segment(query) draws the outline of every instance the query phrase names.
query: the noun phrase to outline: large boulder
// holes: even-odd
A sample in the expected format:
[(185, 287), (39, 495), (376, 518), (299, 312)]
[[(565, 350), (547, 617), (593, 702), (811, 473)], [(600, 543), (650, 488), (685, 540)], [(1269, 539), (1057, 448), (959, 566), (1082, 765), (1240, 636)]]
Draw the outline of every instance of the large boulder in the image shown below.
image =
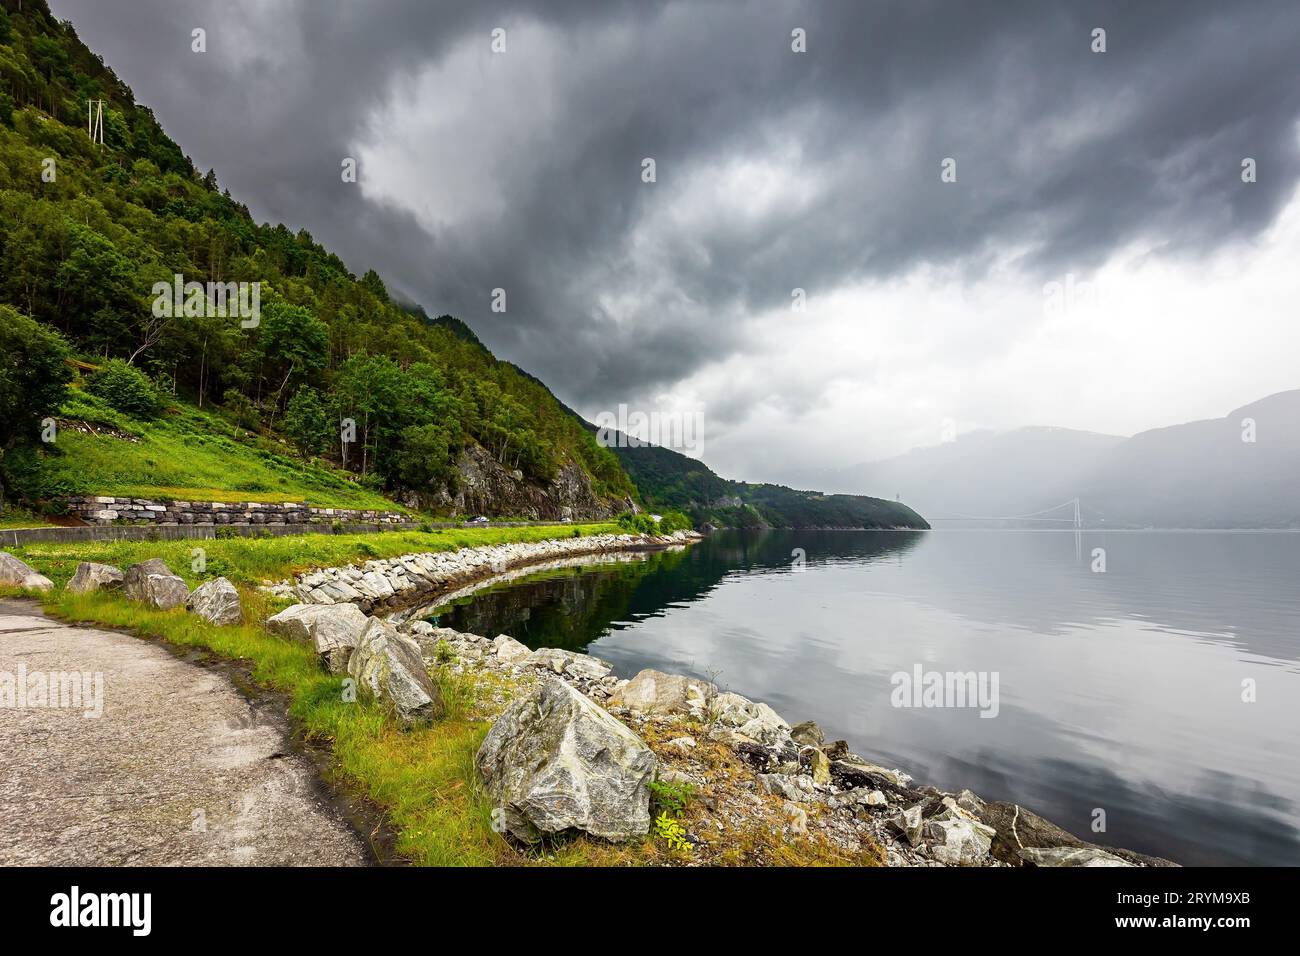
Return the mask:
[(348, 663), (370, 618), (354, 604), (330, 605), (296, 604), (267, 619), (266, 628), (289, 639), (311, 644), (325, 669), (334, 674), (342, 674), (348, 672)]
[(84, 561), (79, 563), (76, 571), (66, 586), (66, 590), (75, 593), (87, 593), (99, 590), (121, 590), (124, 584), (124, 574), (122, 570), (112, 565)]
[(183, 580), (172, 572), (161, 559), (155, 558), (129, 566), (124, 576), (124, 592), (128, 599), (144, 603), (157, 610), (167, 610), (185, 605), (190, 593)]
[(560, 679), (544, 677), (526, 696), (512, 703), (496, 722), (477, 753), (476, 766), (487, 793), (502, 812), (503, 827), (517, 839), (533, 843), (545, 836), (577, 830), (617, 842), (646, 834), (649, 827), (649, 787), (658, 764), (651, 749), (618, 720)]
[(679, 675), (671, 675), (651, 669), (644, 669), (616, 691), (609, 701), (611, 707), (624, 707), (637, 713), (663, 715), (680, 714), (703, 718), (707, 712), (709, 701), (718, 694), (715, 684)]
[(494, 656), (500, 661), (507, 664), (517, 664), (522, 662), (530, 656), (532, 652), (527, 646), (507, 635), (500, 633), (492, 642)]
[(242, 607), (239, 592), (229, 580), (224, 577), (218, 577), (199, 586), (188, 598), (187, 607), (192, 611), (211, 623), (218, 625), (234, 625), (242, 622)]
[(405, 724), (427, 723), (442, 713), (443, 703), (440, 692), (427, 673), (419, 648), (414, 640), (399, 633), (394, 625), (380, 618), (371, 618), (366, 625), (348, 662), (347, 672), (377, 699), (392, 705), (398, 718)]
[(773, 745), (789, 740), (791, 729), (787, 722), (766, 704), (752, 701), (738, 694), (727, 692), (716, 695), (710, 704), (709, 713), (716, 725), (737, 735), (742, 738), (760, 743)]
[(0, 586), (14, 586), (44, 591), (52, 588), (53, 584), (50, 579), (40, 574), (24, 562), (7, 552), (0, 551)]

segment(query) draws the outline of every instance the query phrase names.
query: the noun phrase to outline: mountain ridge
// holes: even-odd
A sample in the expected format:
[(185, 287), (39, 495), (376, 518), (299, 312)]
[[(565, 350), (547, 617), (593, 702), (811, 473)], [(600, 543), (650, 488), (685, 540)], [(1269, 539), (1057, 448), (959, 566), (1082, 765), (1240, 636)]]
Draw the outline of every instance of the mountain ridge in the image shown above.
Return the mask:
[[(939, 445), (922, 447), (882, 460), (827, 472), (819, 476), (828, 487), (894, 487), (931, 519), (1026, 515), (1080, 497), (1085, 526), (1134, 528), (1300, 528), (1300, 494), (1293, 491), (1300, 464), (1300, 388), (1276, 392), (1233, 409), (1223, 416), (1160, 426), (1127, 437), (1055, 426), (1027, 426), (1002, 432), (980, 430)], [(1254, 436), (1245, 434), (1244, 419), (1256, 418)]]

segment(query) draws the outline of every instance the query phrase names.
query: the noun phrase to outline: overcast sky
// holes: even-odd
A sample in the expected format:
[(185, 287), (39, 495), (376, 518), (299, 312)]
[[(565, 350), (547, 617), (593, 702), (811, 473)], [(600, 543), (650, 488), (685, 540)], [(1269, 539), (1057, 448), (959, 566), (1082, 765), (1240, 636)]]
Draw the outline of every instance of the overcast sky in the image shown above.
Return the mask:
[[(135, 91), (202, 170), (209, 168), (257, 217), (307, 229), (359, 273), (375, 267), (395, 293), (465, 319), (496, 354), (526, 367), (587, 418), (618, 408), (703, 414), (703, 458), (726, 477), (780, 480), (936, 443), (947, 432), (1045, 423), (1122, 434), (1224, 412), (1300, 382), (1300, 199), (1300, 11), (1292, 0), (1273, 2), (761, 2), (653, 2), (442, 3), (410, 0), (49, 0)], [(358, 159), (359, 182), (342, 183), (342, 158)], [(207, 53), (191, 51), (191, 30), (207, 30)], [(506, 313), (491, 312), (492, 289), (506, 289)], [(941, 181), (942, 162), (956, 160), (956, 182)], [(1105, 53), (1092, 52), (1094, 28), (1105, 28)], [(1243, 183), (1243, 159), (1254, 159), (1257, 182)], [(806, 52), (792, 51), (792, 30), (806, 31)], [(642, 182), (643, 159), (654, 158), (656, 182)], [(492, 52), (493, 29), (504, 28), (505, 52)], [(793, 310), (793, 289), (805, 291), (806, 310)]]

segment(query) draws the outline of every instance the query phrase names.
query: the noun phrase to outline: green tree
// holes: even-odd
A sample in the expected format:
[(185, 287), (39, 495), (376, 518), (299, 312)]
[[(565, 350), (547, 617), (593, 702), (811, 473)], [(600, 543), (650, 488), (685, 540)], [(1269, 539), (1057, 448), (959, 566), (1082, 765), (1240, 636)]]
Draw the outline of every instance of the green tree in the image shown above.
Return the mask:
[(402, 430), (396, 449), (388, 460), (390, 469), (401, 483), (415, 489), (441, 486), (450, 475), (452, 470), (449, 437), (446, 429), (434, 424), (410, 426)]
[(297, 391), (288, 403), (281, 424), (281, 430), (293, 443), (303, 458), (322, 454), (329, 448), (333, 430), (333, 422), (325, 405), (315, 389), (306, 387)]
[(57, 412), (63, 400), (72, 374), (66, 360), (70, 354), (69, 346), (61, 336), (7, 305), (0, 305), (0, 509), (4, 504), (5, 485), (3, 479), (4, 454), (18, 443), (34, 438), (41, 420)]

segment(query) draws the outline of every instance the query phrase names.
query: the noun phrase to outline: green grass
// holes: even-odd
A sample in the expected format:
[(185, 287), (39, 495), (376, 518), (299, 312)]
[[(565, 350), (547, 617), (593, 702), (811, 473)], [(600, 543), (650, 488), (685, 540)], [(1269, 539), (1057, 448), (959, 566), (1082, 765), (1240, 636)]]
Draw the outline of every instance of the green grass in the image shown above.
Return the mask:
[(46, 520), (42, 517), (20, 508), (7, 508), (0, 512), (0, 530), (41, 527), (47, 525)]
[(225, 417), (181, 402), (171, 407), (157, 421), (145, 422), (123, 415), (87, 393), (73, 389), (61, 413), (65, 419), (84, 421), (125, 434), (84, 434), (68, 427), (60, 429), (53, 451), (43, 461), (44, 481), (66, 493), (179, 500), (284, 502), (305, 500), (319, 507), (405, 511), (400, 505), (357, 483), (348, 474), (317, 461), (304, 464), (287, 445), (237, 429)]
[[(619, 532), (614, 523), (513, 527), (480, 527), (401, 532), (345, 534), (316, 534), (258, 538), (217, 538), (208, 540), (36, 542), (12, 549), (13, 553), (40, 571), (61, 587), (73, 574), (79, 561), (92, 561), (122, 566), (158, 556), (192, 587), (206, 579), (222, 574), (237, 584), (256, 585), (266, 580), (280, 580), (310, 569), (337, 566), (411, 553), (453, 551), (461, 548), (518, 542), (531, 542), (571, 536), (575, 529), (583, 536)], [(204, 574), (192, 571), (193, 550), (202, 547), (206, 566)]]

